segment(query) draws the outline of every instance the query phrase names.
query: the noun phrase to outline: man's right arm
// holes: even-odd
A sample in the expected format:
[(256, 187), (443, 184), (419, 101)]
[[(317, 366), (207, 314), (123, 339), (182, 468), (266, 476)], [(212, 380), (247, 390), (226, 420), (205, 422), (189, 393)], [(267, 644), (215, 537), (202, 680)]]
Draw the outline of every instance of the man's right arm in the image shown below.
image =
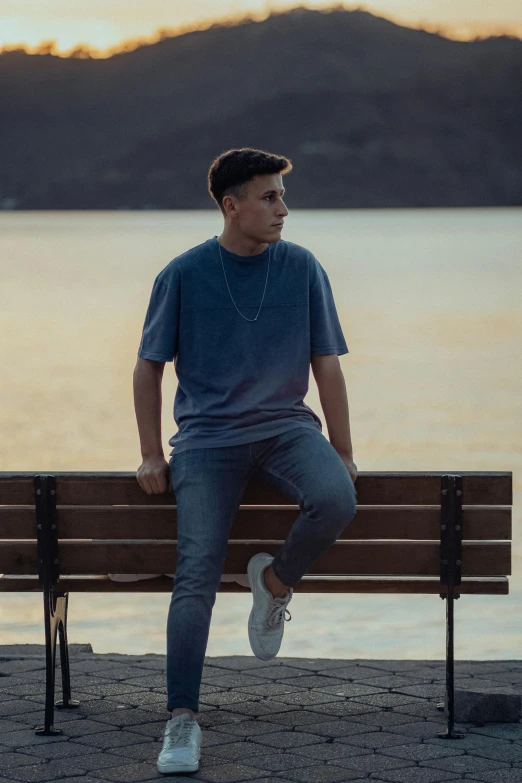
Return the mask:
[(138, 357), (133, 376), (134, 404), (138, 428), (143, 461), (137, 472), (137, 480), (141, 487), (149, 494), (160, 494), (170, 490), (170, 469), (165, 459), (162, 445), (161, 432), (161, 415), (162, 399), (161, 386), (165, 362), (151, 360)]

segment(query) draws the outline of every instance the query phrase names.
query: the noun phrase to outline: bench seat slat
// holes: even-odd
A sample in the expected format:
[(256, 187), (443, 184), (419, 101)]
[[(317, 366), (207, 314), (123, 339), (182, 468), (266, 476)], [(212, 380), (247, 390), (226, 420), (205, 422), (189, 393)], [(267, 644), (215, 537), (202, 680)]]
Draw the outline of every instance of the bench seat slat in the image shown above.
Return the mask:
[[(358, 503), (362, 505), (402, 504), (426, 504), (435, 505), (440, 503), (441, 475), (452, 472), (462, 476), (463, 501), (471, 505), (512, 505), (512, 473), (497, 471), (449, 471), (430, 472), (359, 472), (356, 484)], [(174, 494), (150, 495), (143, 491), (137, 482), (135, 472), (51, 472), (56, 478), (57, 502), (68, 505), (123, 504), (137, 504), (156, 505), (175, 502)], [(8, 473), (0, 471), (0, 505), (30, 504), (34, 502), (34, 477), (38, 472), (25, 473), (21, 472)], [(245, 491), (243, 500), (244, 504), (267, 504), (288, 503), (288, 497), (257, 478), (251, 481)]]
[[(314, 574), (409, 576), (438, 576), (440, 572), (440, 546), (439, 542), (395, 541), (390, 542), (366, 541), (338, 541), (314, 562), (307, 573)], [(60, 541), (60, 574), (67, 575), (122, 573), (174, 573), (176, 560), (176, 543), (172, 541), (68, 541)], [(511, 574), (511, 542), (462, 542), (462, 576), (506, 576)], [(34, 574), (38, 572), (36, 542), (4, 541), (0, 547), (0, 573)], [(257, 552), (264, 551), (275, 556), (281, 546), (280, 542), (229, 542), (224, 573), (246, 573), (248, 560)]]
[[(294, 588), (295, 592), (340, 593), (438, 594), (442, 591), (438, 579), (364, 578), (324, 578), (305, 575), (300, 583)], [(110, 580), (107, 575), (88, 578), (62, 578), (54, 589), (66, 592), (130, 592), (135, 593), (172, 592), (173, 580), (165, 576), (134, 582), (117, 582)], [(509, 580), (505, 577), (493, 578), (464, 578), (460, 587), (455, 587), (455, 594), (478, 594), (505, 595), (509, 594)], [(41, 588), (36, 578), (5, 576), (0, 578), (0, 591), (9, 592), (29, 591), (40, 592)], [(233, 582), (221, 582), (217, 592), (251, 592), (248, 588)]]
[[(57, 505), (57, 523), (60, 538), (139, 538), (145, 530), (148, 539), (174, 539), (178, 536), (176, 506), (131, 506), (124, 508), (113, 506), (67, 506)], [(387, 539), (436, 540), (440, 539), (441, 506), (406, 506), (358, 506), (356, 516), (340, 535), (340, 540), (361, 539)], [(239, 509), (231, 529), (230, 539), (246, 539), (251, 538), (284, 540), (299, 513), (298, 505), (289, 505), (279, 508), (250, 507), (242, 505)], [(462, 524), (463, 540), (512, 540), (512, 513), (510, 507), (481, 506), (464, 506)], [(36, 538), (34, 507), (0, 506), (0, 528), (2, 538)]]

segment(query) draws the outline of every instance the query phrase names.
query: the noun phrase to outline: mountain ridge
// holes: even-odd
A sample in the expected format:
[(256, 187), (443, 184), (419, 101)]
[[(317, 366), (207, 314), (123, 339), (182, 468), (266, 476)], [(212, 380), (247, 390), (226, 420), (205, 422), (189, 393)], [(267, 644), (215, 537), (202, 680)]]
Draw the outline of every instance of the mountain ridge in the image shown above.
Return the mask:
[(18, 209), (216, 208), (206, 189), (206, 173), (213, 158), (230, 147), (255, 146), (288, 156), (295, 165), (291, 173), (292, 205), (299, 208), (522, 205), (522, 157), (517, 139), (522, 122), (522, 41), (506, 36), (465, 43), (405, 27), (363, 11), (317, 11), (294, 9), (262, 21), (189, 32), (104, 59), (83, 59), (10, 52), (0, 54), (0, 127), (6, 152), (0, 164), (0, 203), (11, 200)]

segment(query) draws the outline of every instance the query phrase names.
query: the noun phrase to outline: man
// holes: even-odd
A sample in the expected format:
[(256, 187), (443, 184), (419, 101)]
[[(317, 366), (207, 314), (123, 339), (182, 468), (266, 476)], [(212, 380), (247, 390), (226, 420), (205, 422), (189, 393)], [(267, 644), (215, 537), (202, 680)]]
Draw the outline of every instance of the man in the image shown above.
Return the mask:
[[(155, 278), (134, 372), (134, 399), (143, 460), (137, 472), (137, 481), (147, 494), (175, 491), (178, 524), (177, 561), (167, 624), (167, 708), (170, 714), (156, 768), (163, 773), (196, 771), (199, 767), (201, 732), (196, 716), (212, 611), (225, 561), (230, 528), (247, 485), (254, 474), (296, 500), (302, 510), (276, 557), (261, 552), (250, 559), (247, 571), (254, 600), (247, 627), (253, 653), (264, 661), (273, 658), (280, 649), (287, 609), (295, 587), (311, 564), (336, 541), (356, 513), (356, 466), (353, 460), (346, 389), (338, 355), (348, 353), (326, 271), (308, 249), (281, 239), (284, 218), (289, 214), (283, 200), (282, 174), (292, 171), (290, 159), (252, 148), (231, 149), (214, 159), (208, 173), (208, 190), (224, 216), (224, 231), (173, 259)], [(166, 462), (161, 444), (161, 383), (165, 362), (174, 361), (178, 383), (173, 410), (178, 432), (169, 440), (171, 460)], [(302, 401), (308, 391), (310, 364), (317, 384), (330, 438), (323, 436), (320, 418)]]

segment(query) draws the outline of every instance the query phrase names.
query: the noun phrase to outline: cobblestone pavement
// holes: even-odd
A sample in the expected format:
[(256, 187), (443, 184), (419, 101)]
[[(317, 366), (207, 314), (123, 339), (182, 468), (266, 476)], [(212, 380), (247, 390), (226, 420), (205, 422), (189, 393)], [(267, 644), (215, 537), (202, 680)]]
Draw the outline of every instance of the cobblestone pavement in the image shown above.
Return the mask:
[[(72, 697), (81, 701), (80, 708), (56, 712), (55, 726), (64, 732), (53, 738), (34, 735), (34, 727), (43, 724), (45, 648), (39, 645), (0, 646), (0, 783), (35, 783), (58, 780), (62, 783), (139, 783), (168, 779), (186, 783), (192, 779), (212, 783), (359, 783), (370, 780), (388, 783), (442, 783), (459, 779), (495, 783), (522, 783), (522, 723), (456, 724), (464, 738), (452, 741), (436, 737), (445, 727), (445, 716), (435, 706), (444, 699), (445, 661), (408, 661), (317, 659), (280, 657), (264, 663), (252, 656), (206, 658), (198, 719), (203, 731), (202, 756), (198, 772), (164, 776), (155, 771), (166, 719), (165, 655), (94, 654), (90, 645), (70, 645)], [(522, 661), (456, 662), (456, 687), (462, 679), (522, 688)], [(56, 695), (59, 699), (60, 675), (57, 669)]]

